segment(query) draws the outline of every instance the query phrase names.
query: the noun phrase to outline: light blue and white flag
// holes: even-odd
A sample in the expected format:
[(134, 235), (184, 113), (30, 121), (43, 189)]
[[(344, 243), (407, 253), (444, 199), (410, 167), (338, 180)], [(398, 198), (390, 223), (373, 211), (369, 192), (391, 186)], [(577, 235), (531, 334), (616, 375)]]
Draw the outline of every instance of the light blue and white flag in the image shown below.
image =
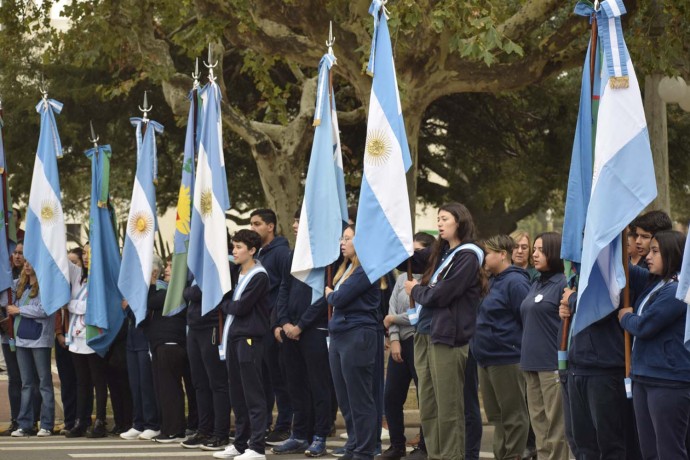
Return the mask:
[(103, 358), (118, 334), (126, 315), (121, 307), (122, 297), (117, 285), (121, 264), (120, 255), (110, 202), (109, 187), (110, 164), (112, 152), (109, 144), (92, 148), (85, 152), (86, 157), (90, 159), (92, 175), (89, 228), (89, 240), (90, 246), (87, 288), (87, 308), (85, 316), (87, 344)]
[(220, 106), (221, 94), (217, 84), (212, 78), (202, 91), (201, 132), (196, 174), (193, 193), (193, 204), (189, 242), (188, 265), (202, 292), (202, 314), (206, 314), (217, 306), (223, 297), (232, 288), (228, 260), (227, 233), (225, 212), (230, 206), (222, 145), (222, 122)]
[[(608, 315), (619, 306), (620, 292), (626, 283), (622, 259), (622, 230), (656, 197), (657, 191), (652, 155), (638, 80), (621, 34), (614, 33), (620, 26), (619, 16), (609, 17), (609, 14), (621, 14), (621, 3), (605, 0), (597, 13), (600, 40), (605, 56), (617, 56), (609, 61), (625, 64), (608, 66), (602, 72), (601, 93), (596, 132), (592, 190), (586, 220), (578, 297), (578, 305), (588, 305), (587, 309), (578, 309), (573, 320), (572, 336), (588, 326)], [(626, 69), (622, 75), (618, 69)]]
[(24, 252), (25, 258), (34, 268), (40, 288), (40, 295), (43, 308), (50, 315), (69, 302), (71, 295), (69, 279), (69, 268), (66, 247), (66, 233), (61, 198), (57, 159), (62, 156), (62, 148), (54, 114), (59, 114), (62, 109), (62, 103), (44, 97), (35, 108), (41, 115), (41, 127), (37, 155), (35, 160), (26, 221)]
[(129, 213), (126, 225), (126, 233), (118, 284), (120, 291), (128, 303), (135, 316), (137, 325), (145, 318), (147, 307), (147, 298), (151, 279), (154, 248), (154, 236), (157, 229), (157, 209), (154, 183), (157, 175), (156, 146), (155, 133), (163, 133), (163, 126), (152, 120), (146, 120), (139, 118), (130, 118), (131, 123), (136, 129), (137, 151), (137, 167)]
[(316, 127), (307, 176), (291, 270), (292, 275), (304, 282), (312, 288), (312, 303), (324, 295), (325, 268), (339, 258), (339, 239), (343, 228), (348, 221), (341, 153), (335, 101), (329, 82), (330, 71), (336, 60), (332, 54), (328, 53), (320, 60), (314, 125)]
[(355, 249), (368, 278), (373, 282), (411, 256), (413, 252), (413, 239), (411, 215), (405, 174), (412, 165), (403, 118), (385, 9), (382, 0), (373, 0), (369, 11), (374, 17), (375, 30), (368, 70), (373, 76), (373, 82), (369, 110), (363, 175), (357, 214), (357, 230), (354, 240)]
[(676, 297), (688, 304), (687, 309), (686, 317), (684, 342), (686, 349), (690, 350), (690, 322), (687, 320), (690, 319), (690, 233), (689, 231), (684, 251), (683, 258), (683, 263), (680, 272)]

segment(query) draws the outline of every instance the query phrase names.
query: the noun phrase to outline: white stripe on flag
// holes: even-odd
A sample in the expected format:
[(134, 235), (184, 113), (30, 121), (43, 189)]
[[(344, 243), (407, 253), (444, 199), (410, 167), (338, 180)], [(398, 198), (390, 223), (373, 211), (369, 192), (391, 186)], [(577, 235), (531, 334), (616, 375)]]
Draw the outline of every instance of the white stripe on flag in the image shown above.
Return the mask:
[[(154, 240), (154, 226), (155, 218), (152, 214), (150, 206), (144, 190), (139, 182), (138, 177), (135, 177), (129, 216), (126, 227), (126, 232), (130, 239), (138, 255), (141, 264), (142, 278), (147, 282), (150, 280), (152, 272)], [(148, 233), (143, 235), (133, 233), (130, 224), (132, 218), (139, 213), (148, 216), (152, 219)]]

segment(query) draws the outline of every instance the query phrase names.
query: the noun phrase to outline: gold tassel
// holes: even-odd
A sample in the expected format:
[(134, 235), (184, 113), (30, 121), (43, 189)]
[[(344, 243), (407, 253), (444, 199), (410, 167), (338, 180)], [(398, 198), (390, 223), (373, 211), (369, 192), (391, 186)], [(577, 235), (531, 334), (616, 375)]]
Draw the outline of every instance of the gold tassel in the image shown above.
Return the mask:
[(316, 121), (315, 119), (312, 126), (315, 127), (316, 127), (320, 126), (321, 122), (321, 120), (320, 119), (316, 119)]
[(610, 77), (609, 80), (609, 85), (611, 89), (625, 89), (629, 88), (629, 77), (627, 76), (623, 76), (621, 77)]
[(99, 200), (98, 199), (97, 206), (100, 208), (107, 208), (107, 203), (103, 201)]

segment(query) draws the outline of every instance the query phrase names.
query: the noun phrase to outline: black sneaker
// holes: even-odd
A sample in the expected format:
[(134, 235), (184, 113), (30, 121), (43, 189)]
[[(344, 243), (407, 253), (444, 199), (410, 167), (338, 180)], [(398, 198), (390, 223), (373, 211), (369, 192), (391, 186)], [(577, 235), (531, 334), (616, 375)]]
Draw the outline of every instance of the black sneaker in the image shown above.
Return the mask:
[(401, 458), (406, 456), (406, 449), (403, 447), (391, 446), (387, 449), (379, 456), (376, 458), (385, 459), (396, 460), (400, 460)]
[(290, 432), (288, 431), (272, 430), (265, 438), (265, 444), (272, 446), (276, 446), (280, 445), (286, 441), (290, 438)]
[(165, 444), (170, 443), (179, 443), (185, 441), (186, 437), (184, 433), (177, 434), (171, 435), (166, 435), (160, 434), (151, 439), (152, 441)]
[(412, 452), (405, 457), (403, 457), (407, 460), (425, 460), (427, 459), (427, 455), (426, 451), (418, 447), (415, 447)]
[(83, 437), (86, 435), (87, 427), (86, 425), (78, 422), (73, 428), (68, 431), (65, 435), (66, 438), (74, 438)]
[(195, 448), (200, 448), (201, 445), (209, 441), (209, 436), (201, 433), (196, 433), (195, 435), (180, 443), (182, 447), (190, 449)]
[(102, 438), (107, 436), (106, 423), (102, 420), (96, 419), (92, 428), (86, 435), (87, 438)]
[(10, 424), (7, 429), (1, 432), (0, 431), (0, 436), (11, 436), (11, 433), (19, 428), (18, 424), (16, 420), (12, 420)]
[(210, 451), (221, 451), (231, 444), (227, 437), (223, 437), (213, 436), (214, 437), (208, 438), (207, 442), (202, 444), (199, 446), (201, 450)]

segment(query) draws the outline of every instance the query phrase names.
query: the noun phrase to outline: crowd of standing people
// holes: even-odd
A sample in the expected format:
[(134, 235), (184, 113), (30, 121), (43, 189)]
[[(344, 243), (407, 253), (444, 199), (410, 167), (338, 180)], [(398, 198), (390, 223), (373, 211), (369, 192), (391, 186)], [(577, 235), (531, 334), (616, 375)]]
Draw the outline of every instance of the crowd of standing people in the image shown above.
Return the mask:
[[(337, 410), (345, 420), (347, 442), (330, 453), (344, 459), (478, 460), (482, 429), (480, 394), (488, 423), (494, 425), (493, 452), (496, 459), (567, 460), (572, 453), (577, 459), (687, 459), (690, 412), (690, 353), (684, 346), (686, 304), (675, 297), (686, 237), (673, 229), (669, 216), (654, 210), (638, 217), (629, 225), (631, 307), (625, 305), (572, 337), (562, 321), (577, 313), (577, 294), (560, 258), (561, 235), (557, 233), (498, 235), (479, 241), (470, 211), (458, 202), (439, 207), (436, 238), (423, 232), (414, 236), (414, 255), (394, 272), (371, 283), (362, 267), (355, 249), (356, 222), (344, 229), (340, 243), (342, 257), (333, 265), (324, 296), (313, 300), (311, 288), (289, 273), (293, 255), (286, 238), (276, 235), (277, 218), (273, 211), (259, 208), (250, 215), (251, 228), (236, 232), (229, 240), (232, 289), (212, 311), (202, 316), (202, 290), (193, 282), (184, 290), (185, 308), (171, 315), (162, 314), (171, 263), (154, 256), (146, 319), (137, 325), (125, 298), (121, 306), (129, 317), (104, 357), (89, 347), (90, 328), (86, 324), (89, 245), (69, 251), (72, 300), (55, 314), (48, 316), (41, 306), (40, 289), (32, 266), (23, 259), (23, 243), (18, 243), (11, 257), (16, 287), (2, 297), (2, 349), (8, 374), (11, 425), (3, 434), (17, 437), (57, 435), (51, 361), (54, 349), (64, 413), (62, 436), (100, 438), (109, 434), (209, 451), (215, 458), (265, 459), (268, 448), (275, 454), (327, 455), (327, 438), (334, 435)], [(412, 451), (408, 453), (403, 410), (412, 381), (417, 389), (421, 426)], [(626, 398), (623, 330), (632, 335), (632, 399)], [(568, 369), (559, 371), (557, 355), (563, 334), (568, 334)], [(110, 396), (114, 425), (108, 428), (105, 410)], [(391, 446), (381, 450), (387, 435)], [(299, 213), (292, 228), (297, 233)]]

